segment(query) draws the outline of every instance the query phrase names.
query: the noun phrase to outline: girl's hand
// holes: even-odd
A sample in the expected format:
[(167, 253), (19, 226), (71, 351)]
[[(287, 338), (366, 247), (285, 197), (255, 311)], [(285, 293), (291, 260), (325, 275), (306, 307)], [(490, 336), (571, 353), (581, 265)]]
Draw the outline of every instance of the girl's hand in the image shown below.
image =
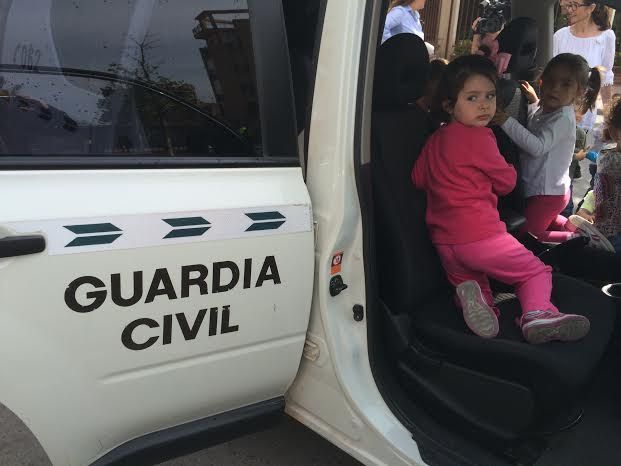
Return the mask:
[(539, 99), (533, 87), (526, 81), (519, 81), (520, 86), (523, 94), (526, 98), (529, 104), (533, 104), (537, 102)]
[(477, 17), (472, 24), (471, 28), (472, 28), (473, 33), (477, 34), (476, 30), (477, 30), (478, 23), (480, 22), (482, 18), (481, 17)]
[(580, 150), (575, 154), (575, 158), (577, 161), (581, 161), (585, 159), (587, 154), (590, 149), (590, 147), (588, 147), (588, 148)]
[(587, 210), (583, 209), (579, 209), (575, 214), (587, 220), (592, 223), (594, 222), (594, 215), (589, 213)]
[(498, 110), (491, 121), (490, 120), (490, 125), (493, 126), (501, 126), (506, 122), (509, 117), (509, 115), (503, 111), (502, 110)]

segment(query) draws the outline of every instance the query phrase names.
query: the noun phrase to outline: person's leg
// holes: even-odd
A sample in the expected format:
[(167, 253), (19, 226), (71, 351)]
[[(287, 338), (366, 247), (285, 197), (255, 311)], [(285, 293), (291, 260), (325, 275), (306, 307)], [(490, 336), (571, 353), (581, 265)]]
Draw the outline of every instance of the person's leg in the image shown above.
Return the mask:
[(560, 215), (567, 218), (568, 217), (572, 215), (574, 210), (573, 195), (573, 179), (570, 188), (569, 197), (568, 202), (565, 208), (561, 213)]
[(499, 281), (515, 286), (515, 291), (520, 301), (523, 313), (520, 323), (523, 335), (528, 342), (536, 344), (553, 340), (572, 341), (583, 338), (589, 332), (589, 320), (584, 316), (560, 313), (550, 300), (552, 286), (551, 268), (545, 265), (512, 236), (505, 233), (486, 240), (455, 247), (454, 252), (466, 266), (474, 270), (478, 270)]
[(493, 297), (487, 276), (483, 273), (472, 270), (462, 264), (459, 256), (455, 253), (453, 245), (435, 245), (449, 282), (456, 288), (457, 305), (461, 308), (465, 322), (470, 329), (477, 335), (484, 338), (493, 338), (498, 334), (499, 328), (497, 311), (493, 306)]
[[(566, 204), (567, 195), (561, 196), (533, 196), (527, 199), (527, 205), (525, 210), (526, 224), (522, 228), (522, 232), (529, 232), (537, 237), (540, 241), (557, 243), (566, 241), (576, 234), (568, 231), (564, 231), (564, 226), (567, 221), (565, 217), (560, 216), (559, 213)], [(558, 231), (550, 231), (553, 229)]]
[(487, 276), (483, 273), (469, 268), (462, 263), (459, 256), (455, 254), (455, 245), (436, 245), (437, 250), (442, 264), (448, 279), (451, 284), (456, 287), (461, 283), (468, 281), (476, 281), (480, 288), (483, 296), (486, 302), (489, 306), (493, 306), (494, 300), (490, 285)]
[[(567, 228), (568, 217), (561, 213), (556, 216), (548, 227), (548, 231), (569, 231), (573, 233), (573, 231)], [(562, 202), (567, 204), (571, 201), (572, 197), (571, 191), (568, 191), (565, 196)], [(572, 206), (573, 209), (573, 203)]]
[(551, 275), (551, 267), (545, 265), (510, 234), (504, 233), (482, 241), (454, 246), (454, 252), (465, 266), (472, 270), (476, 270), (503, 283), (514, 286), (516, 294), (522, 306), (523, 312), (534, 310), (557, 310), (550, 300), (552, 286)]

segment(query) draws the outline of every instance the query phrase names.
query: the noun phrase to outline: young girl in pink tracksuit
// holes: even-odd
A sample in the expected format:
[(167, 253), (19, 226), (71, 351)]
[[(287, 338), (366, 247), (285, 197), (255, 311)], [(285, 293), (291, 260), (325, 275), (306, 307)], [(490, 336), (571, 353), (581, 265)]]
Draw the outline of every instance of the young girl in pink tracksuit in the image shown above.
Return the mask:
[(499, 331), (498, 310), (493, 307), (493, 299), (488, 277), (514, 286), (523, 310), (520, 325), (525, 339), (531, 343), (541, 343), (552, 340), (574, 341), (583, 337), (589, 332), (589, 320), (583, 316), (560, 313), (550, 300), (552, 284), (550, 267), (545, 265), (512, 236), (508, 234), (497, 210), (497, 196), (508, 194), (516, 184), (516, 172), (499, 153), (493, 133), (487, 126), (496, 113), (496, 68), (487, 58), (471, 55), (458, 58), (448, 65), (434, 102), (434, 111), (447, 123), (430, 137), (415, 165), (412, 174), (414, 185), (427, 193), (426, 219), (431, 238), (438, 251), (449, 280), (456, 288), (466, 324), (476, 334), (485, 338), (495, 337)]

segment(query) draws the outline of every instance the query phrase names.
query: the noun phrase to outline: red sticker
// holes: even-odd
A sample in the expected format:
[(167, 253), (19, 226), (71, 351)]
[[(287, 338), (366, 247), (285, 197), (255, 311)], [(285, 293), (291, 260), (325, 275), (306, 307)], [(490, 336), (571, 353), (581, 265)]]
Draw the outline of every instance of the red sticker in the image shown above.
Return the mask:
[(343, 256), (343, 252), (339, 252), (334, 255), (332, 259), (331, 266), (331, 274), (333, 275), (341, 272), (341, 268)]

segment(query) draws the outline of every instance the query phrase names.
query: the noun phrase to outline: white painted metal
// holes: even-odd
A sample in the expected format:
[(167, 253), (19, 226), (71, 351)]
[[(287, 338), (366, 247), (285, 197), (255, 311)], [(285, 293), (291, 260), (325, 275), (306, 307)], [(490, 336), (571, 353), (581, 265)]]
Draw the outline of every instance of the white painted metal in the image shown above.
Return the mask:
[[(304, 231), (168, 245), (58, 255), (40, 254), (0, 260), (0, 351), (4, 376), (0, 380), (0, 401), (16, 413), (35, 434), (55, 464), (83, 465), (122, 443), (140, 435), (283, 395), (293, 380), (300, 360), (308, 321), (313, 277), (313, 233), (309, 221)], [(144, 218), (161, 213), (245, 209), (265, 211), (284, 205), (311, 207), (300, 168), (263, 168), (259, 169), (0, 172), (0, 198), (5, 199), (0, 208), (1, 237), (15, 233), (3, 226), (17, 222), (31, 222), (35, 234), (37, 220), (125, 216)], [(180, 297), (181, 266), (204, 263), (211, 274), (214, 261), (233, 261), (243, 273), (246, 258), (253, 259), (251, 288), (243, 288), (243, 277), (232, 290), (215, 294), (208, 274), (209, 294), (201, 295), (198, 287), (191, 287), (189, 297)], [(131, 297), (134, 271), (143, 271), (143, 293), (147, 294), (155, 269), (167, 268), (178, 299), (163, 294), (147, 304), (144, 297), (133, 306), (119, 307), (110, 300), (111, 274), (120, 273), (123, 297)], [(109, 296), (101, 307), (85, 314), (72, 311), (63, 300), (66, 287), (75, 279), (87, 275), (103, 280)], [(163, 345), (163, 316), (183, 312), (191, 326), (201, 308), (219, 308), (218, 335), (209, 335), (208, 312), (195, 339), (186, 342), (174, 317), (170, 344)], [(121, 333), (129, 323), (144, 317), (160, 324), (160, 328), (137, 327), (132, 336), (139, 343), (158, 336), (158, 341), (147, 349), (132, 352), (121, 344)], [(282, 284), (267, 279), (260, 287), (254, 287), (266, 256), (274, 256)], [(238, 331), (220, 335), (224, 305), (230, 305), (230, 326), (239, 325)], [(85, 293), (95, 288), (86, 284), (79, 289), (77, 300), (82, 303), (91, 302)], [(150, 226), (144, 224), (143, 233), (148, 235)]]
[[(316, 251), (316, 279), (308, 338), (321, 348), (321, 355), (315, 362), (303, 358), (299, 373), (287, 399), (287, 412), (365, 464), (406, 465), (423, 464), (411, 434), (390, 411), (377, 388), (369, 365), (366, 321), (356, 323), (351, 315), (354, 304), (366, 304), (360, 209), (354, 169), (354, 140), (364, 12), (364, 2), (353, 0), (328, 1), (324, 23), (314, 96), (310, 134), (307, 179), (318, 229)], [(349, 288), (335, 299), (331, 297), (328, 290), (332, 254), (343, 250), (342, 276)], [(375, 2), (374, 19), (379, 23), (379, 2)], [(370, 83), (364, 93), (370, 98)], [(364, 124), (368, 130), (368, 118)], [(370, 68), (373, 62), (371, 52)]]

